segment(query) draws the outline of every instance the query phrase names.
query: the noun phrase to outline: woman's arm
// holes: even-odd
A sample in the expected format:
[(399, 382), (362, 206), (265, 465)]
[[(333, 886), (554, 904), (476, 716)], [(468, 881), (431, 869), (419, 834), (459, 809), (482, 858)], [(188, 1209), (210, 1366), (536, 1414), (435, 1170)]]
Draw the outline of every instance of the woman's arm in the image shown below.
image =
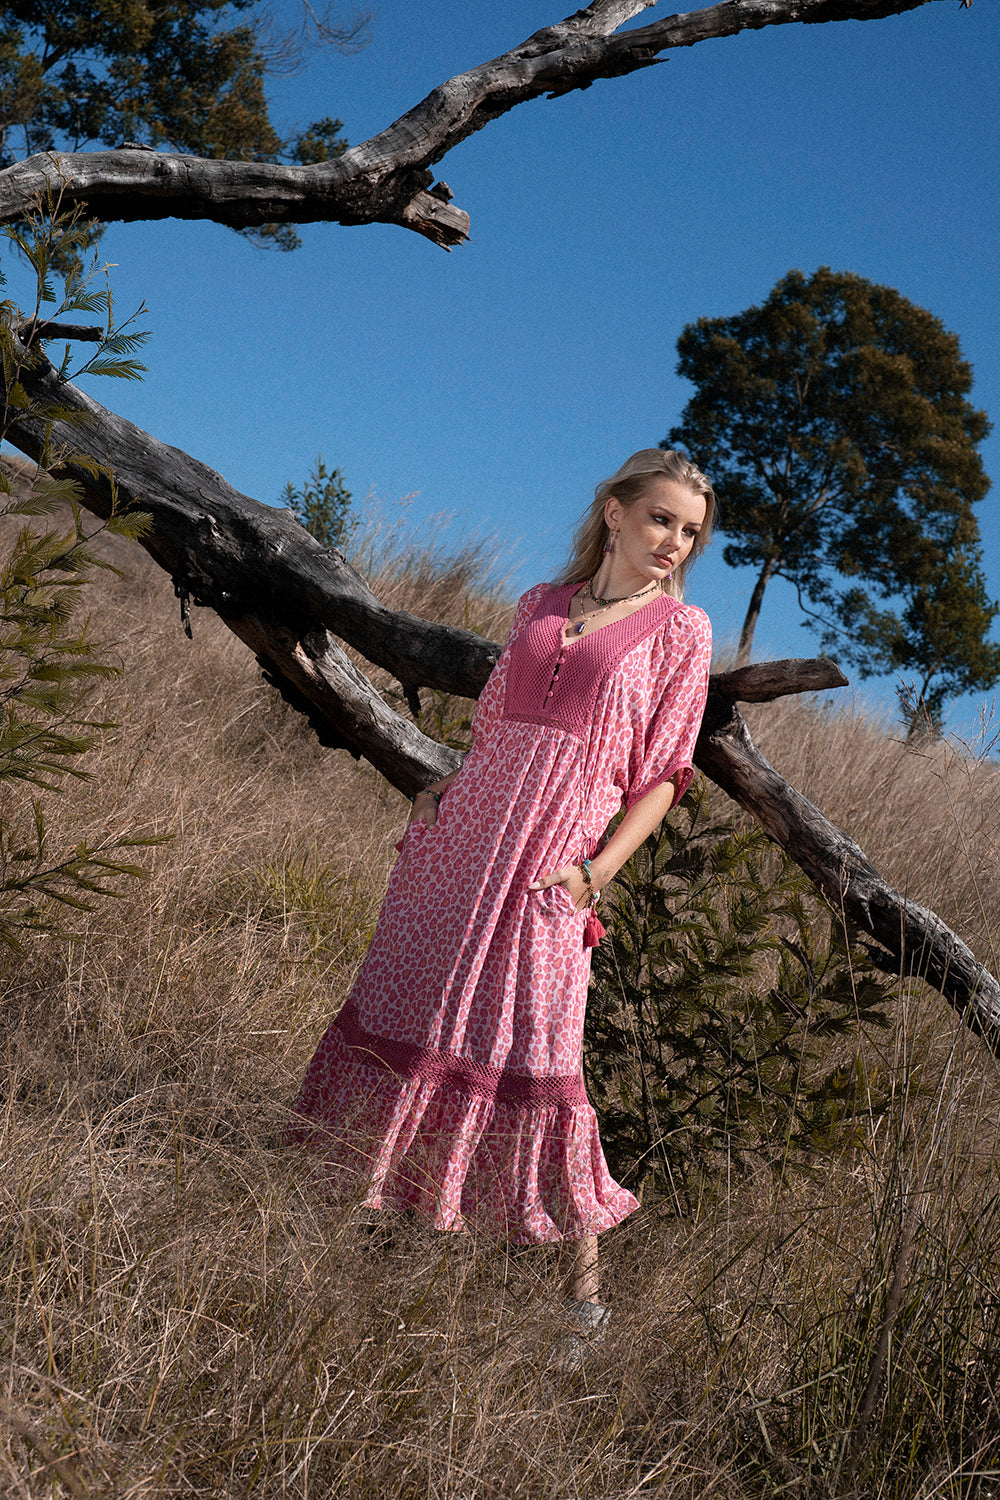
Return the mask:
[(653, 789), (630, 807), (603, 849), (591, 862), (592, 887), (588, 887), (579, 866), (564, 867), (534, 881), (528, 889), (537, 890), (559, 883), (564, 885), (572, 897), (577, 908), (582, 910), (592, 895), (608, 884), (645, 839), (660, 823), (673, 804), (676, 789), (673, 781), (667, 781)]

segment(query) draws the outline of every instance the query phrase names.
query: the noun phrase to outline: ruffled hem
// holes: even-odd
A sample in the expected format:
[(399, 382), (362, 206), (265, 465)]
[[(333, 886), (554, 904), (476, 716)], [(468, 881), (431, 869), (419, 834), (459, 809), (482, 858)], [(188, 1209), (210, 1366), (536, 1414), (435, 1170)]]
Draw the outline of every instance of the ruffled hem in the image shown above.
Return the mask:
[(376, 1209), (414, 1210), (444, 1232), (470, 1230), (521, 1243), (543, 1243), (602, 1232), (616, 1225), (638, 1206), (636, 1199), (612, 1180), (602, 1153), (595, 1114), (589, 1103), (538, 1106), (461, 1091), (420, 1077), (402, 1077), (349, 1047), (335, 1021), (322, 1041), (307, 1074), (286, 1136), (289, 1142), (310, 1147), (320, 1158), (324, 1187), (335, 1200)]

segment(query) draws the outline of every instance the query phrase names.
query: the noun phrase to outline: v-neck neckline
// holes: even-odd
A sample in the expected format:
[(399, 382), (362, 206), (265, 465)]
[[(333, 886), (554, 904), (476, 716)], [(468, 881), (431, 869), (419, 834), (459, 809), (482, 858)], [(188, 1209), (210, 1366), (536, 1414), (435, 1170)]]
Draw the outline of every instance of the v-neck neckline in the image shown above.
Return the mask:
[(571, 649), (586, 639), (592, 639), (603, 631), (618, 626), (622, 626), (641, 615), (648, 608), (661, 603), (665, 600), (674, 596), (665, 594), (662, 590), (645, 604), (626, 615), (609, 621), (589, 632), (582, 632), (567, 640), (565, 632), (569, 621), (569, 607), (576, 594), (586, 586), (587, 579), (579, 583), (563, 586), (570, 590), (561, 608), (563, 618), (559, 631), (562, 650)]

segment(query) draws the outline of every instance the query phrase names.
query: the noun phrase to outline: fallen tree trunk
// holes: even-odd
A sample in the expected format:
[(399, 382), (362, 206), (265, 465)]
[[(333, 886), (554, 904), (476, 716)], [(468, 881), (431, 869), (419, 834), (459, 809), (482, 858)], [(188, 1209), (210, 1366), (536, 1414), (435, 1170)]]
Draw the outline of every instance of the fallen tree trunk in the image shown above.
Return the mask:
[[(500, 647), (468, 631), (431, 623), (405, 612), (388, 610), (338, 550), (323, 548), (287, 510), (267, 506), (235, 490), (221, 475), (180, 449), (171, 447), (104, 407), (59, 375), (50, 361), (36, 351), (20, 373), (22, 386), (44, 415), (15, 421), (7, 434), (30, 458), (43, 461), (47, 448), (64, 453), (63, 470), (81, 485), (89, 510), (105, 518), (114, 504), (149, 511), (155, 525), (142, 545), (173, 580), (179, 597), (210, 607), (229, 622), (253, 615), (264, 638), (267, 620), (304, 634), (322, 627), (347, 641), (371, 662), (387, 670), (406, 687), (426, 686), (476, 698), (496, 661)], [(94, 475), (88, 462), (75, 462), (72, 455), (82, 450), (105, 471)], [(274, 644), (283, 659), (285, 646)], [(59, 413), (53, 423), (44, 414)]]
[[(407, 795), (458, 765), (459, 756), (395, 712), (347, 656), (338, 638), (413, 689), (425, 686), (476, 698), (501, 650), (495, 642), (384, 607), (339, 552), (324, 549), (289, 515), (238, 493), (213, 470), (111, 413), (59, 376), (37, 350), (21, 370), (21, 384), (35, 406), (60, 415), (13, 420), (7, 436), (32, 458), (50, 461), (53, 450), (63, 452), (62, 470), (76, 478), (87, 506), (103, 518), (114, 504), (150, 511), (154, 525), (142, 545), (173, 579), (178, 594), (213, 608), (232, 631), (254, 651), (272, 681), (296, 707), (307, 714), (323, 741), (363, 757)], [(939, 989), (972, 1029), (1000, 1054), (1000, 985), (936, 914), (907, 900), (884, 880), (859, 847), (761, 757), (735, 704), (847, 685), (835, 663), (823, 660), (761, 663), (714, 675), (694, 763), (757, 820), (834, 906), (879, 944), (878, 961), (888, 970), (921, 977)], [(85, 432), (88, 455), (105, 466), (103, 472), (71, 457)]]

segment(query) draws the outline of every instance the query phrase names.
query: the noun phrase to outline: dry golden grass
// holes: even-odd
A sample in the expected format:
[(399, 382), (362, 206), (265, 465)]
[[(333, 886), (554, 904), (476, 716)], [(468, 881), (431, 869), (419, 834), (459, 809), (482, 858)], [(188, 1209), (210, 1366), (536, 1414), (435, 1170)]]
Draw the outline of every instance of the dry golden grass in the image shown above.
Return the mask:
[(970, 943), (984, 962), (997, 964), (998, 860), (1000, 856), (1000, 768), (986, 757), (1000, 733), (1000, 722), (991, 738), (987, 724), (984, 745), (962, 746), (948, 740), (907, 742), (899, 726), (884, 726), (863, 715), (842, 711), (831, 693), (818, 705), (791, 699), (747, 712), (759, 748), (783, 774), (865, 849), (888, 880), (909, 897), (934, 909)]
[[(79, 921), (71, 944), (39, 943), (3, 960), (5, 1061), (2, 1146), (0, 1488), (13, 1497), (425, 1497), (435, 1500), (628, 1500), (632, 1497), (988, 1496), (990, 1482), (968, 1476), (998, 1458), (1000, 1363), (995, 1334), (1000, 1232), (995, 1198), (997, 1094), (993, 1061), (934, 995), (905, 991), (881, 1063), (898, 1084), (898, 1105), (861, 1150), (830, 1160), (813, 1180), (721, 1182), (718, 1196), (687, 1224), (652, 1202), (604, 1240), (605, 1292), (615, 1312), (608, 1337), (576, 1372), (565, 1369), (559, 1276), (551, 1257), (400, 1226), (388, 1245), (321, 1201), (298, 1154), (275, 1146), (285, 1108), (327, 1018), (344, 995), (371, 931), (406, 804), (367, 767), (319, 747), (213, 616), (196, 611), (194, 642), (184, 640), (169, 585), (134, 554), (125, 580), (98, 579), (89, 595), (97, 628), (120, 652), (125, 671), (94, 706), (120, 723), (89, 760), (95, 779), (52, 799), (52, 819), (66, 840), (111, 829), (171, 835), (145, 856), (150, 877)], [(938, 746), (907, 750), (871, 724), (815, 706), (784, 703), (754, 715), (764, 752), (854, 836), (901, 889), (938, 910), (989, 959), (997, 941), (998, 772)], [(463, 583), (434, 564), (395, 584), (394, 602), (502, 636), (507, 608), (499, 594), (482, 599), (472, 559)], [(875, 1410), (865, 1425), (859, 1412), (874, 1368)], [(877, 1362), (887, 1305), (893, 1322), (882, 1367)]]

